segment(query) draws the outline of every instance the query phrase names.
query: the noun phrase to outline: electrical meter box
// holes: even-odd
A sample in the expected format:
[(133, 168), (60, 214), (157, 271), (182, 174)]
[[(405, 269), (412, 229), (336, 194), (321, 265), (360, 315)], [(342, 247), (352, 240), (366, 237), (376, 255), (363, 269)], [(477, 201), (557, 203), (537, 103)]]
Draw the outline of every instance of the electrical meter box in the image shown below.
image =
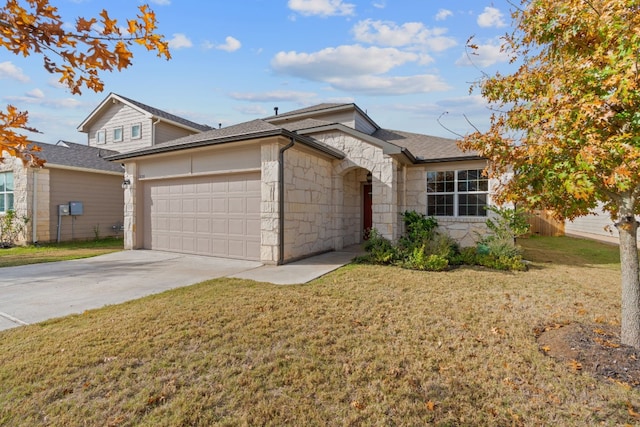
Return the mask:
[(58, 205), (58, 212), (59, 216), (63, 216), (70, 215), (69, 210), (69, 205), (65, 205), (67, 204), (63, 205)]
[(69, 211), (70, 215), (76, 216), (77, 215), (83, 215), (83, 203), (78, 201), (72, 201), (70, 202), (69, 203)]

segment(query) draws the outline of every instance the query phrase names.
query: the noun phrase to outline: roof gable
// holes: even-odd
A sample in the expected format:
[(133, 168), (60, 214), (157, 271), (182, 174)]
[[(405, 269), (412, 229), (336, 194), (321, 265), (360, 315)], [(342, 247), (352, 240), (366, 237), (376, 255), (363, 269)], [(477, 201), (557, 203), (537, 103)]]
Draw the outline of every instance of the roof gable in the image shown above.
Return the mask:
[(88, 132), (88, 129), (93, 122), (104, 113), (109, 106), (109, 102), (120, 102), (140, 112), (151, 119), (158, 119), (167, 123), (196, 132), (202, 132), (214, 129), (207, 125), (198, 124), (189, 120), (134, 100), (114, 93), (110, 93), (89, 115), (77, 128), (81, 132)]
[[(353, 103), (338, 104), (334, 103), (324, 103), (272, 116), (262, 119), (273, 124), (283, 126), (288, 123), (310, 119), (324, 120), (326, 122), (348, 124), (345, 122), (352, 122), (353, 124), (349, 126), (360, 131), (365, 131), (370, 134), (380, 127), (362, 110), (357, 105)], [(346, 116), (350, 119), (345, 121)]]

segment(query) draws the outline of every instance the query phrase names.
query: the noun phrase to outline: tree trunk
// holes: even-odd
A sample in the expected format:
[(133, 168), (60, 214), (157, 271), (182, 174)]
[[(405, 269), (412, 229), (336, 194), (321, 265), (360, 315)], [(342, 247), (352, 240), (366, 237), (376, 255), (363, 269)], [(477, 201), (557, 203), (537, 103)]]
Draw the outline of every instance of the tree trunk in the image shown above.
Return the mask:
[(636, 221), (633, 210), (628, 210), (626, 213), (621, 211), (620, 221), (616, 225), (619, 232), (622, 288), (622, 299), (621, 304), (622, 308), (621, 339), (622, 344), (629, 345), (640, 349), (640, 273), (637, 242), (637, 236), (638, 224)]

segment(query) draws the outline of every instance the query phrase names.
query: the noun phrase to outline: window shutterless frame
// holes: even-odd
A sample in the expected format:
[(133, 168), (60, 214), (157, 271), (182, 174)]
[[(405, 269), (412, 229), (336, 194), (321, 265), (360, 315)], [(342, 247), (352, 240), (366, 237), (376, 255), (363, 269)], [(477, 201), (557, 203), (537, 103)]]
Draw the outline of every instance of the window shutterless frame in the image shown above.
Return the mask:
[(482, 175), (482, 169), (468, 169), (470, 170), (427, 171), (427, 216), (473, 217), (482, 217), (487, 215), (486, 207), (488, 202), (488, 178)]

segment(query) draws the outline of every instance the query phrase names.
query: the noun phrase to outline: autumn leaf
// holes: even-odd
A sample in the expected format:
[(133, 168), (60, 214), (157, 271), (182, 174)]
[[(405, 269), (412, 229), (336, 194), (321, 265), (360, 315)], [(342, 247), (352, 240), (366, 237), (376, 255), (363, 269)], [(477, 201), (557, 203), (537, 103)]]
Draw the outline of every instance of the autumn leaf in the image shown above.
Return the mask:
[[(104, 90), (104, 84), (100, 77), (100, 73), (106, 71), (121, 70), (132, 65), (133, 52), (130, 48), (140, 44), (150, 51), (155, 50), (159, 56), (170, 60), (169, 43), (157, 32), (157, 23), (155, 14), (146, 4), (138, 7), (139, 14), (134, 18), (126, 21), (127, 34), (123, 35), (117, 20), (111, 18), (106, 10), (102, 10), (97, 17), (86, 18), (80, 17), (76, 18), (74, 28), (70, 30), (56, 8), (46, 0), (12, 0), (0, 7), (0, 17), (3, 24), (0, 28), (0, 46), (13, 54), (25, 56), (36, 54), (42, 57), (44, 67), (48, 72), (58, 75), (59, 82), (67, 86), (73, 94), (81, 94), (83, 88), (98, 92)], [(26, 125), (27, 114), (9, 110), (0, 116), (0, 151), (21, 159), (26, 163), (33, 165), (40, 164), (33, 150), (27, 150), (26, 139), (19, 136), (16, 130), (36, 131)]]
[(436, 406), (435, 402), (434, 402), (430, 400), (426, 402), (424, 403), (429, 411), (434, 411)]
[(575, 360), (571, 360), (569, 363), (570, 368), (575, 372), (582, 370), (582, 365), (579, 361)]

